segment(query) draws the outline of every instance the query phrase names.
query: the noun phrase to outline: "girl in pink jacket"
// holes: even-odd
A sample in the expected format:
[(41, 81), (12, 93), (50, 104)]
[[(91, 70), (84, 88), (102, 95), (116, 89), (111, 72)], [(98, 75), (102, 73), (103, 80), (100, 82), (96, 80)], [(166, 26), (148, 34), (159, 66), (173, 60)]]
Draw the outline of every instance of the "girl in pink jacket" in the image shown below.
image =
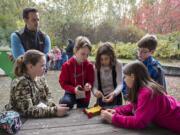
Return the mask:
[(124, 71), (125, 83), (126, 83), (129, 90), (128, 97), (130, 103), (126, 105), (117, 107), (112, 109), (109, 109), (101, 111), (101, 117), (108, 122), (111, 123), (116, 126), (126, 128), (133, 128), (138, 129), (147, 127), (150, 123), (154, 123), (160, 126), (161, 127), (167, 128), (175, 132), (180, 133), (180, 102), (176, 100), (172, 97), (166, 94), (164, 88), (151, 79), (145, 66), (140, 62), (136, 61), (125, 66)]

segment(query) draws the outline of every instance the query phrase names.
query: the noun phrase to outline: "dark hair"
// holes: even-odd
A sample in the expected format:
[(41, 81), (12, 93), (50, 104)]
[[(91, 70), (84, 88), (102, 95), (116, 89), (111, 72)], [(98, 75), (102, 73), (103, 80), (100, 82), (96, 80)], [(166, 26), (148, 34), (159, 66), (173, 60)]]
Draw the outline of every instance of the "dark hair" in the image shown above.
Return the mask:
[(155, 50), (157, 46), (158, 42), (157, 43), (157, 39), (155, 35), (150, 35), (148, 34), (146, 35), (139, 40), (137, 44), (139, 48), (148, 48), (151, 52), (151, 50)]
[(134, 85), (133, 83), (133, 88), (131, 89), (128, 88), (128, 98), (131, 102), (136, 103), (137, 101), (137, 96), (139, 89), (143, 87), (147, 87), (151, 89), (153, 93), (158, 93), (163, 94), (165, 93), (165, 89), (160, 85), (153, 80), (151, 78), (149, 75), (148, 71), (144, 64), (143, 63), (139, 61), (135, 61), (135, 62), (130, 63), (125, 66), (123, 72), (125, 75), (129, 75), (133, 74), (135, 78)]
[(28, 16), (30, 12), (34, 12), (37, 13), (39, 11), (35, 8), (27, 8), (23, 9), (23, 19), (28, 19)]
[(43, 53), (37, 50), (29, 50), (23, 55), (19, 56), (15, 62), (14, 71), (14, 73), (16, 77), (20, 77), (21, 76), (27, 72), (26, 65), (29, 64), (36, 65), (43, 56), (45, 56)]
[(110, 67), (114, 66), (115, 64), (116, 66), (116, 59), (117, 61), (116, 56), (114, 50), (112, 46), (112, 43), (108, 42), (104, 42), (106, 43), (100, 43), (100, 45), (97, 51), (96, 58), (95, 67), (96, 65), (97, 70), (100, 70), (101, 65), (100, 61), (101, 57), (101, 55), (108, 55), (110, 58)]
[(91, 52), (92, 47), (91, 44), (91, 43), (87, 37), (83, 36), (78, 36), (75, 41), (74, 52), (76, 52), (81, 48), (88, 47)]
[(73, 40), (72, 39), (68, 39), (68, 43), (71, 44), (73, 44)]

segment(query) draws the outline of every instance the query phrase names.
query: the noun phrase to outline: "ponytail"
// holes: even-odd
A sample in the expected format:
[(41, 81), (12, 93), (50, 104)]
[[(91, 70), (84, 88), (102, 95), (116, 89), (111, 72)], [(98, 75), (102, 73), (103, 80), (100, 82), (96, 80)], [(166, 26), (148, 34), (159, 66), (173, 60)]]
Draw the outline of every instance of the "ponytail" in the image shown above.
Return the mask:
[(14, 73), (16, 77), (19, 77), (23, 75), (26, 71), (26, 67), (24, 61), (24, 55), (22, 55), (18, 57), (15, 63), (14, 69)]
[(35, 50), (31, 49), (33, 50), (28, 50), (28, 51), (24, 53), (24, 55), (19, 56), (16, 61), (15, 64), (14, 69), (14, 73), (16, 77), (18, 77), (22, 76), (27, 73), (27, 64), (32, 64), (34, 66), (38, 63), (41, 58), (42, 57), (46, 56), (41, 52), (37, 50)]

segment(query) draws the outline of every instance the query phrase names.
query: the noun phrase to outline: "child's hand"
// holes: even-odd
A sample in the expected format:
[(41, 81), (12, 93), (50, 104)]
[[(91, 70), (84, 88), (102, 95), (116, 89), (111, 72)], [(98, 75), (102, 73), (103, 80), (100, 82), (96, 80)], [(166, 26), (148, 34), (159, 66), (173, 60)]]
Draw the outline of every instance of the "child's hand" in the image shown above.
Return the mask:
[(91, 84), (87, 83), (86, 83), (84, 87), (85, 92), (86, 91), (90, 91), (92, 87)]
[(94, 95), (95, 97), (99, 98), (103, 98), (104, 97), (101, 91), (97, 90)]
[(76, 95), (80, 95), (83, 89), (81, 86), (82, 85), (77, 85), (75, 88), (75, 93)]
[(103, 102), (104, 102), (108, 103), (113, 101), (115, 94), (116, 93), (112, 92), (103, 98)]
[(56, 115), (59, 117), (61, 117), (65, 115), (69, 109), (69, 107), (68, 107), (64, 104), (59, 104), (61, 105), (57, 105), (57, 111)]
[(75, 89), (76, 99), (81, 99), (86, 97), (86, 95), (84, 90), (79, 84), (78, 87), (77, 85)]
[(105, 110), (112, 114), (116, 113), (116, 110), (112, 109), (107, 109)]
[(112, 123), (112, 116), (114, 115), (106, 110), (102, 110), (101, 113), (101, 118), (109, 123)]

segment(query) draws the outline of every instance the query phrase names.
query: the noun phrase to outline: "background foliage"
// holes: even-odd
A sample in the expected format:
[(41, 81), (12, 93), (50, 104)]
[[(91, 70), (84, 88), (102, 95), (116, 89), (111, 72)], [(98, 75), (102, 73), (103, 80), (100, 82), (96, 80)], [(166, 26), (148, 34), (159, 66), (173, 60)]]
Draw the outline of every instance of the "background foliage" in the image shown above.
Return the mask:
[[(136, 43), (144, 34), (149, 33), (153, 33), (158, 35), (159, 43), (155, 56), (161, 58), (180, 59), (180, 4), (179, 0), (40, 0), (43, 2), (38, 2), (38, 0), (1, 0), (0, 5), (0, 46), (9, 46), (10, 42), (10, 35), (13, 31), (21, 29), (24, 25), (22, 18), (22, 12), (23, 8), (28, 7), (36, 7), (40, 13), (40, 17), (41, 29), (47, 33), (50, 37), (52, 42), (52, 46), (56, 45), (60, 47), (65, 47), (68, 38), (75, 39), (79, 35), (83, 35), (88, 37), (92, 43), (97, 45), (100, 42), (109, 41), (115, 43), (116, 50), (118, 57), (127, 58), (134, 58), (136, 53)], [(95, 52), (91, 53), (94, 54)]]

